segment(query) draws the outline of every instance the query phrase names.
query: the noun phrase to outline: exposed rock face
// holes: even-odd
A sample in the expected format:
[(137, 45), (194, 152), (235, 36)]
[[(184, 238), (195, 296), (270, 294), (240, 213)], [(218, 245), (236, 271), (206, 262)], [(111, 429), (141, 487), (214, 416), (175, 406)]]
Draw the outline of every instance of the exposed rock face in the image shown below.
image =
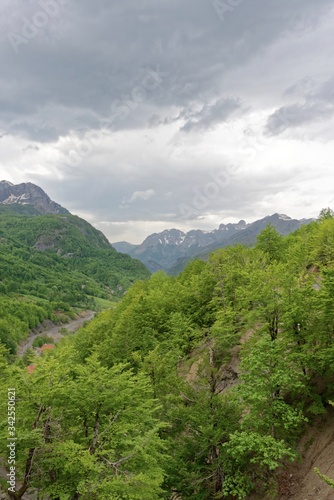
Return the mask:
[(51, 200), (47, 194), (38, 186), (32, 183), (23, 183), (15, 185), (7, 181), (0, 181), (0, 204), (11, 204), (28, 205), (32, 206), (41, 214), (68, 214), (70, 212), (57, 203)]

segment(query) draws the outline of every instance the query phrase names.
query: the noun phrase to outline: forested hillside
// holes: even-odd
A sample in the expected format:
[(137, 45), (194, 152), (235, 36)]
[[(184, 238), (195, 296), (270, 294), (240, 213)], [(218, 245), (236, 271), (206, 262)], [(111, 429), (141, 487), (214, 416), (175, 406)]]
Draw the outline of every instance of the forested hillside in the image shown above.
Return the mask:
[(267, 498), (273, 498), (280, 487), (280, 474), (286, 465), (298, 459), (297, 448), (299, 440), (315, 417), (325, 413), (334, 397), (334, 222), (332, 210), (323, 210), (318, 220), (283, 238), (270, 224), (261, 232), (254, 249), (238, 245), (213, 252), (207, 262), (195, 260), (177, 278), (158, 272), (145, 281), (137, 281), (115, 308), (101, 312), (96, 318), (74, 335), (64, 338), (52, 352), (32, 360), (37, 368), (29, 375), (22, 360), (9, 363), (5, 348), (1, 346), (1, 453), (5, 465), (8, 454), (7, 387), (14, 388), (16, 396), (16, 493), (9, 492), (9, 498), (20, 499), (31, 487), (39, 492), (39, 498), (58, 500), (99, 500), (218, 499), (243, 500), (255, 491)]
[(33, 328), (46, 318), (56, 320), (54, 312), (58, 310), (69, 313), (74, 308), (84, 308), (97, 309), (96, 298), (111, 300), (122, 296), (127, 288), (137, 279), (148, 277), (149, 273), (142, 264), (126, 255), (116, 252), (102, 233), (98, 231), (85, 221), (72, 215), (38, 215), (27, 205), (0, 206), (0, 340), (11, 352), (15, 352), (17, 343)]

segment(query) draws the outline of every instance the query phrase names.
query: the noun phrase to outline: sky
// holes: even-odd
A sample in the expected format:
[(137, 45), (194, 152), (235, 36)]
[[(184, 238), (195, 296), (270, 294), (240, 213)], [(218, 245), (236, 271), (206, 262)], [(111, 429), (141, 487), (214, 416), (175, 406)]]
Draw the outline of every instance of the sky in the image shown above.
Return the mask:
[(111, 242), (123, 240), (138, 244), (149, 234), (169, 228), (211, 230), (223, 223), (244, 219), (249, 222), (277, 212), (296, 218), (316, 217), (323, 207), (334, 206), (333, 180), (334, 136), (334, 0), (94, 0), (0, 0), (0, 178), (15, 183), (32, 182), (43, 188), (51, 198), (104, 232)]

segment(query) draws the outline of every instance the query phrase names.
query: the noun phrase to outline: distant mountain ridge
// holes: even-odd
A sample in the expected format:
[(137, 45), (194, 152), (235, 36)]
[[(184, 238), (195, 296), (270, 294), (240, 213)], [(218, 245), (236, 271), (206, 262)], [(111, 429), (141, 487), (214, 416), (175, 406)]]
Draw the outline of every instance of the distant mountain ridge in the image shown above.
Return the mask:
[(47, 194), (38, 186), (32, 183), (22, 183), (15, 185), (8, 181), (2, 180), (0, 183), (0, 204), (7, 205), (19, 205), (32, 207), (36, 210), (38, 214), (70, 214), (70, 212), (59, 204), (51, 200)]
[(284, 214), (276, 213), (272, 215), (248, 224), (243, 219), (236, 223), (221, 224), (218, 229), (210, 231), (196, 230), (192, 230), (186, 233), (180, 230), (176, 229), (165, 230), (159, 233), (155, 233), (147, 237), (142, 244), (136, 246), (123, 242), (117, 242), (112, 244), (116, 250), (124, 252), (144, 263), (148, 269), (152, 272), (162, 269), (171, 274), (175, 274), (183, 269), (188, 261), (197, 256), (205, 254), (219, 248), (239, 243), (249, 245), (254, 244), (259, 233), (269, 224), (273, 225), (281, 235), (286, 235), (296, 230), (304, 224), (310, 223), (313, 219), (294, 219)]

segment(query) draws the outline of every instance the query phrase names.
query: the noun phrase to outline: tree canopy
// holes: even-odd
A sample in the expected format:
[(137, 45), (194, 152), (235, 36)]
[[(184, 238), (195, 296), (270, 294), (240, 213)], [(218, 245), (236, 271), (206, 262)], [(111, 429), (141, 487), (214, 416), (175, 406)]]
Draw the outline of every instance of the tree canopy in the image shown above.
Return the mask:
[[(264, 495), (278, 488), (278, 471), (298, 456), (297, 441), (315, 416), (326, 412), (334, 390), (334, 257), (331, 243), (334, 238), (334, 218), (322, 217), (287, 237), (282, 237), (271, 227), (265, 228), (253, 249), (238, 245), (213, 252), (207, 261), (193, 261), (177, 278), (158, 272), (146, 280), (136, 282), (114, 308), (100, 312), (97, 317), (74, 335), (65, 337), (54, 350), (41, 357), (31, 356), (36, 369), (30, 375), (20, 359), (8, 361), (8, 352), (1, 346), (1, 401), (6, 402), (7, 387), (15, 387), (17, 395), (17, 464), (19, 488), (14, 499), (25, 489), (34, 488), (52, 500), (99, 499), (149, 499), (192, 498), (196, 500), (223, 499), (244, 500), (254, 490)], [(1, 422), (1, 436), (6, 437), (7, 425), (5, 417)], [(32, 324), (43, 311), (30, 311)], [(19, 321), (19, 311), (12, 311), (13, 316)], [(2, 457), (7, 452), (2, 438)]]

